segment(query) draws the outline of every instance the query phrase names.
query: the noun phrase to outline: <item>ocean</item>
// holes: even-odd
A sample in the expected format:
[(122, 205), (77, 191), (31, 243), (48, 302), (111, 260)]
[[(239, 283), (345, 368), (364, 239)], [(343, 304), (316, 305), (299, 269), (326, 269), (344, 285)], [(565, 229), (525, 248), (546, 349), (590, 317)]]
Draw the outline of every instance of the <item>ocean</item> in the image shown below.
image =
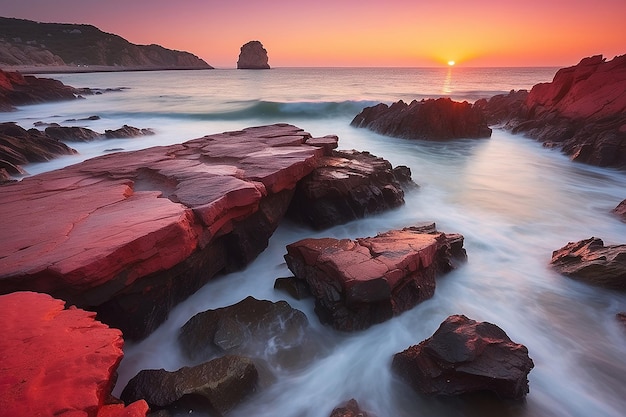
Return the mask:
[[(114, 394), (119, 395), (128, 380), (142, 369), (177, 369), (191, 364), (182, 355), (175, 339), (181, 325), (198, 312), (233, 304), (248, 296), (275, 301), (283, 299), (306, 314), (323, 347), (297, 365), (269, 361), (265, 379), (257, 393), (230, 414), (237, 415), (296, 417), (326, 417), (340, 404), (354, 397), (368, 413), (383, 417), (513, 416), (518, 417), (622, 417), (626, 408), (626, 330), (614, 315), (626, 309), (626, 294), (587, 285), (554, 273), (548, 266), (552, 252), (570, 242), (597, 236), (609, 244), (626, 243), (626, 225), (610, 213), (626, 195), (626, 172), (574, 163), (558, 151), (544, 148), (536, 141), (495, 128), (490, 139), (464, 139), (438, 143), (390, 138), (348, 124), (365, 106), (441, 96), (471, 101), (552, 80), (557, 68), (450, 68), (280, 68), (264, 71), (228, 70), (59, 74), (45, 75), (73, 86), (102, 89), (103, 93), (82, 100), (25, 106), (13, 113), (0, 113), (0, 121), (13, 121), (28, 129), (37, 121), (84, 126), (100, 132), (126, 125), (155, 130), (155, 136), (71, 144), (81, 154), (23, 167), (32, 175), (120, 149), (126, 151), (181, 142), (209, 134), (280, 122), (291, 123), (317, 136), (338, 134), (340, 149), (366, 150), (397, 165), (408, 165), (419, 188), (408, 192), (402, 208), (322, 231), (313, 231), (285, 221), (270, 240), (269, 248), (244, 270), (214, 279), (172, 311), (168, 320), (143, 342), (127, 343)], [(438, 279), (434, 297), (393, 319), (364, 331), (345, 334), (318, 323), (311, 299), (299, 301), (273, 289), (274, 279), (291, 275), (284, 262), (285, 245), (306, 237), (358, 238), (426, 222), (435, 222), (440, 231), (464, 234), (468, 263)], [(525, 344), (536, 367), (529, 374), (530, 392), (523, 403), (473, 402), (425, 399), (413, 393), (390, 372), (392, 355), (431, 336), (443, 320), (451, 314), (463, 314), (474, 320), (488, 321), (501, 327), (514, 342)], [(65, 121), (99, 115), (100, 120)]]

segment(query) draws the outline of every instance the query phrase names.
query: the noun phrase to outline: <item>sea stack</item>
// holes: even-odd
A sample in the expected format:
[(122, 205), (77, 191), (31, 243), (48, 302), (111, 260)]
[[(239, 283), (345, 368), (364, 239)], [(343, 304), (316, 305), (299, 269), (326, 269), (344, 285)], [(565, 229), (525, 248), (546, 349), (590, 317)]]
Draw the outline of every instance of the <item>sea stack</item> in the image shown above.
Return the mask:
[(244, 44), (241, 48), (239, 58), (237, 64), (237, 69), (270, 69), (268, 62), (268, 57), (267, 50), (265, 49), (260, 41), (254, 40)]

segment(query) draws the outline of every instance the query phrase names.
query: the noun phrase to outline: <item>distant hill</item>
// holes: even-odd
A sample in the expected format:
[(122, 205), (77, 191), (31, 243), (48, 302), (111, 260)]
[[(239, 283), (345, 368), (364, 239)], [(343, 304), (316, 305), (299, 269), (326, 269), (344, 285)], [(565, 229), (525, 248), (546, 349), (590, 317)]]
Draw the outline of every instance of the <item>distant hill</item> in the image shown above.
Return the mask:
[(104, 32), (92, 25), (76, 24), (42, 23), (21, 19), (0, 17), (0, 67), (7, 69), (17, 66), (52, 66), (87, 67), (92, 66), (143, 69), (173, 69), (212, 68), (209, 64), (189, 52), (170, 50), (158, 45), (135, 45), (117, 35)]

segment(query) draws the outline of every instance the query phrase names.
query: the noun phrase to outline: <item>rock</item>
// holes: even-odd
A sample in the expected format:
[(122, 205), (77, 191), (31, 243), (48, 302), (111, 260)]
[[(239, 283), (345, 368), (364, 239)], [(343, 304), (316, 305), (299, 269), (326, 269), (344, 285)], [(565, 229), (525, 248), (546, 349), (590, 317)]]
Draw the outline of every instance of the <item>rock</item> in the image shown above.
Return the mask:
[(2, 161), (2, 167), (7, 170), (10, 175), (22, 175), (26, 173), (21, 168), (22, 165), (34, 162), (45, 162), (62, 155), (67, 155), (76, 154), (77, 151), (37, 130), (33, 128), (28, 131), (13, 123), (8, 122), (6, 123), (0, 123), (0, 161)]
[(503, 330), (491, 323), (474, 321), (462, 315), (454, 315), (447, 318), (431, 337), (395, 355), (392, 362), (392, 369), (416, 391), (423, 394), (449, 396), (486, 391), (492, 392), (502, 399), (522, 399), (529, 391), (527, 375), (534, 366), (525, 346), (512, 342)]
[(481, 102), (478, 107), (486, 110), (487, 116), (492, 122), (496, 119), (504, 119), (506, 127), (514, 133), (521, 133), (541, 141), (548, 147), (553, 148), (557, 147), (577, 161), (600, 166), (626, 167), (626, 97), (623, 93), (626, 89), (626, 55), (618, 56), (608, 62), (600, 55), (582, 59), (576, 66), (559, 69), (551, 83), (541, 83), (534, 86), (526, 96), (521, 105), (518, 99), (523, 97), (525, 93), (507, 99), (499, 96), (490, 99), (487, 104)]
[(84, 92), (84, 90), (79, 90), (64, 84), (60, 81), (46, 78), (38, 78), (33, 76), (23, 75), (17, 72), (7, 72), (0, 69), (0, 111), (9, 111), (14, 110), (16, 106), (39, 103), (50, 101), (67, 100), (72, 100), (77, 98), (80, 92)]
[(123, 344), (122, 334), (119, 330), (110, 328), (95, 319), (96, 314), (72, 307), (64, 309), (65, 303), (46, 294), (30, 292), (17, 292), (0, 296), (0, 332), (4, 335), (0, 340), (0, 351), (2, 355), (0, 385), (0, 408), (2, 415), (11, 416), (131, 416), (145, 416), (148, 408), (146, 403), (139, 398), (127, 408), (117, 405), (108, 405), (112, 388), (116, 378), (116, 370), (123, 356), (122, 348)]
[(621, 312), (616, 315), (616, 316), (619, 321), (625, 326), (626, 326), (626, 312)]
[(330, 417), (368, 417), (368, 413), (367, 413), (360, 409), (358, 403), (355, 399), (351, 399), (343, 406), (335, 408), (331, 413)]
[(105, 130), (104, 136), (110, 139), (115, 138), (130, 138), (137, 137), (141, 136), (154, 135), (154, 131), (150, 129), (140, 129), (127, 125), (122, 126), (124, 127), (114, 130)]
[(404, 187), (417, 186), (412, 182), (409, 167), (399, 167), (394, 170), (388, 161), (365, 152), (353, 151), (334, 151), (332, 155), (322, 158), (314, 171), (298, 183), (295, 194), (288, 212), (289, 217), (316, 229), (323, 229), (398, 207), (404, 204)]
[(453, 260), (465, 259), (462, 235), (437, 232), (434, 224), (425, 226), (394, 230), (380, 234), (375, 237), (361, 238), (355, 240), (326, 238), (316, 239), (305, 239), (288, 245), (285, 259), (289, 268), (297, 278), (306, 281), (316, 299), (316, 313), (322, 322), (344, 331), (360, 330), (389, 319), (413, 307), (420, 302), (434, 295), (436, 274), (454, 269)]
[(312, 295), (308, 286), (305, 281), (298, 279), (294, 277), (285, 277), (276, 279), (274, 285), (274, 289), (281, 290), (286, 292), (295, 299), (299, 300), (311, 297)]
[(121, 395), (121, 399), (128, 403), (143, 399), (153, 408), (162, 408), (170, 406), (188, 396), (202, 397), (206, 402), (206, 408), (215, 411), (221, 415), (227, 412), (256, 390), (258, 379), (258, 372), (252, 361), (248, 358), (236, 356), (225, 356), (193, 367), (185, 367), (173, 372), (169, 372), (163, 369), (157, 370), (142, 370), (128, 382)]
[(256, 357), (269, 357), (277, 355), (286, 350), (297, 350), (306, 347), (308, 325), (308, 321), (304, 313), (291, 307), (287, 302), (283, 301), (274, 302), (248, 297), (234, 305), (198, 313), (183, 326), (179, 335), (179, 341), (184, 353), (193, 360), (205, 360), (220, 354), (243, 354)]
[(622, 220), (626, 222), (626, 200), (625, 198), (613, 211), (614, 213), (619, 216)]
[(551, 265), (560, 274), (595, 285), (618, 290), (626, 290), (626, 244), (620, 245), (604, 246), (604, 242), (598, 238), (593, 237), (577, 242), (570, 242), (565, 246), (553, 252), (552, 256)]
[(254, 40), (243, 45), (240, 50), (240, 53), (237, 64), (237, 69), (270, 69), (268, 62), (268, 57), (267, 50), (265, 49), (260, 41)]
[(513, 90), (506, 94), (502, 94), (494, 96), (489, 99), (479, 99), (474, 103), (474, 107), (480, 109), (483, 113), (488, 124), (491, 125), (502, 125), (519, 116), (523, 111), (528, 94), (527, 90)]
[(102, 137), (101, 134), (90, 129), (81, 127), (72, 127), (50, 126), (45, 129), (46, 135), (58, 141), (79, 142), (88, 142)]
[(44, 173), (4, 186), (0, 195), (0, 230), (13, 238), (0, 240), (0, 294), (23, 290), (45, 292), (79, 307), (97, 311), (100, 320), (123, 331), (126, 339), (141, 339), (164, 321), (170, 309), (219, 273), (234, 271), (244, 267), (267, 247), (268, 241), (288, 207), (297, 182), (312, 171), (323, 154), (323, 148), (308, 145), (309, 134), (294, 126), (281, 124), (207, 136), (180, 144), (101, 156), (58, 170)]
[(355, 127), (367, 128), (384, 135), (409, 139), (436, 140), (445, 140), (461, 138), (487, 138), (491, 136), (491, 130), (487, 125), (481, 110), (473, 107), (469, 102), (455, 102), (448, 98), (438, 98), (418, 101), (414, 100), (408, 105), (401, 100), (389, 106), (382, 103), (372, 107), (367, 107), (352, 120), (351, 125)]

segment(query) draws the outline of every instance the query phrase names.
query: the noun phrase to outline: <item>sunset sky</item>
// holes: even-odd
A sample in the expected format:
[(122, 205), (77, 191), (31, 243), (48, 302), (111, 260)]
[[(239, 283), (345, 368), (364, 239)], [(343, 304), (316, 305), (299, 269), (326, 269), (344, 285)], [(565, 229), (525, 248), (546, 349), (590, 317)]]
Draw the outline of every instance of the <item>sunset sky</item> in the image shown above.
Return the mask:
[(306, 2), (295, 0), (183, 0), (2, 0), (0, 15), (44, 22), (92, 24), (104, 31), (117, 34), (136, 44), (156, 43), (168, 48), (192, 52), (217, 68), (235, 68), (240, 46), (250, 40), (260, 40), (268, 51), (271, 67), (306, 66), (440, 66), (453, 59), (459, 66), (572, 66), (586, 56), (602, 54), (609, 59), (626, 52), (626, 0), (531, 0), (519, 1), (497, 0), (385, 0), (319, 0)]

